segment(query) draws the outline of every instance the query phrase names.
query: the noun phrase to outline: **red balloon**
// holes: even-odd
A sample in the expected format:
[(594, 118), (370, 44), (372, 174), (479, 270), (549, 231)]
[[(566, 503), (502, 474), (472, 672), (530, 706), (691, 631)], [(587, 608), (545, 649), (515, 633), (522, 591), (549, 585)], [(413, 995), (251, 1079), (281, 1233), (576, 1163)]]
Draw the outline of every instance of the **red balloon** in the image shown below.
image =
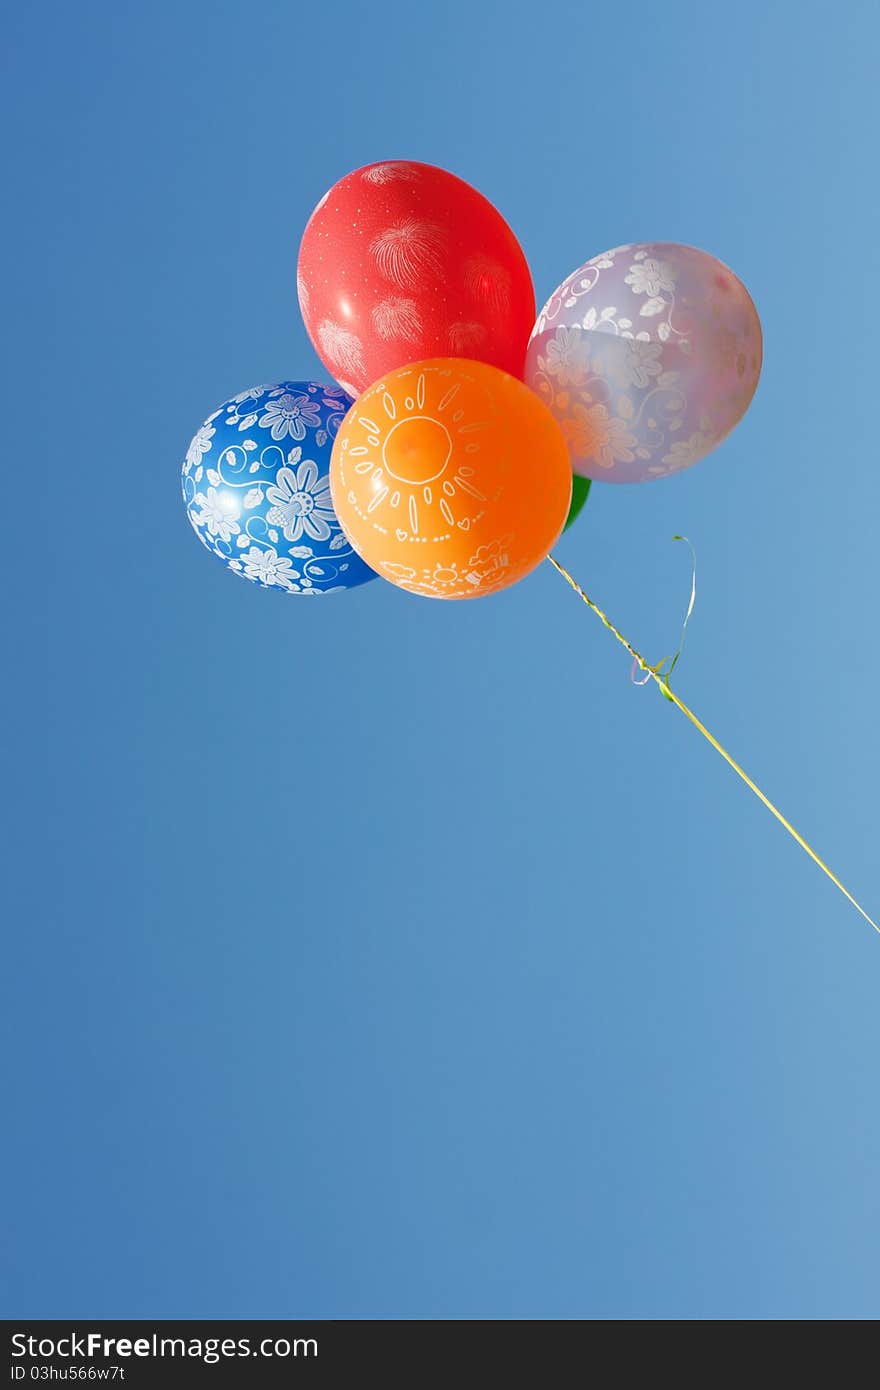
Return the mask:
[(354, 397), (386, 373), (415, 360), (452, 356), (481, 360), (521, 379), (528, 339), (535, 321), (534, 291), (527, 262), (515, 235), (493, 205), (470, 185), (440, 168), (406, 160), (368, 165), (342, 178), (321, 200), (307, 224), (300, 249), (297, 278), (300, 306), (310, 337), (322, 362)]

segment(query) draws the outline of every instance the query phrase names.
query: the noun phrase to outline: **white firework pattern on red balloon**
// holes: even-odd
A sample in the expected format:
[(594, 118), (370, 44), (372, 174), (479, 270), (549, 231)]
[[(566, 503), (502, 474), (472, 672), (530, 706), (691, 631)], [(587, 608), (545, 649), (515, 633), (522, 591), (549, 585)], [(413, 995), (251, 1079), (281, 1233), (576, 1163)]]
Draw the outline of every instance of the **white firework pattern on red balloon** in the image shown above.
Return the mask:
[(324, 319), (318, 326), (317, 333), (321, 350), (334, 365), (348, 376), (355, 376), (364, 371), (364, 365), (361, 342), (357, 335), (328, 319)]
[(446, 239), (443, 228), (409, 217), (393, 225), (374, 239), (370, 249), (383, 276), (402, 289), (416, 289), (426, 281), (436, 281), (441, 278), (443, 270), (442, 254)]
[(410, 342), (418, 342), (422, 329), (421, 319), (415, 301), (409, 298), (391, 297), (376, 304), (371, 311), (372, 324), (379, 336), (386, 341), (398, 339)]

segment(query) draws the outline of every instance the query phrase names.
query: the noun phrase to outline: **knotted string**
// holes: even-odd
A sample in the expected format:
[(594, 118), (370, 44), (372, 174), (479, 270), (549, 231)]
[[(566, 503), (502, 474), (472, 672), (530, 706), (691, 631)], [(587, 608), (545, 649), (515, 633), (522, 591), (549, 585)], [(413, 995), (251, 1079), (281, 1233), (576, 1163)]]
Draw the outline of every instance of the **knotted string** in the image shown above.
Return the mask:
[(691, 599), (682, 632), (681, 643), (668, 671), (662, 671), (666, 658), (655, 667), (650, 666), (593, 600), (589, 597), (566, 569), (550, 554), (548, 560), (586, 605), (629, 653), (633, 660), (633, 670), (639, 669), (644, 675), (644, 680), (639, 685), (653, 679), (664, 696), (676, 706), (737, 774), (791, 836), (825, 874), (873, 929), (880, 934), (880, 927), (869, 915), (829, 867), (689, 708), (670, 687), (670, 676), (680, 656), (686, 627), (692, 611), (695, 597), (695, 577), (692, 586)]

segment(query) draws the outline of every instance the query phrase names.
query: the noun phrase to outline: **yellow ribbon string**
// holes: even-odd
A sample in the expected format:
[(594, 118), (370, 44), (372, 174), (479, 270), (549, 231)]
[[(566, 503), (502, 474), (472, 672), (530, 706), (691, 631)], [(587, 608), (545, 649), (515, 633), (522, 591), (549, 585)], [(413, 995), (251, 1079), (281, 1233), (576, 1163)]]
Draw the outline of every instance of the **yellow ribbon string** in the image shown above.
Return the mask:
[(592, 612), (596, 615), (628, 652), (640, 670), (657, 684), (663, 695), (673, 703), (721, 756), (815, 863), (826, 875), (872, 928), (880, 935), (880, 927), (868, 914), (835, 874), (749, 776), (670, 687), (667, 673), (664, 677), (659, 668), (651, 667), (616, 627), (598, 605), (589, 597), (566, 569), (550, 554), (548, 560)]

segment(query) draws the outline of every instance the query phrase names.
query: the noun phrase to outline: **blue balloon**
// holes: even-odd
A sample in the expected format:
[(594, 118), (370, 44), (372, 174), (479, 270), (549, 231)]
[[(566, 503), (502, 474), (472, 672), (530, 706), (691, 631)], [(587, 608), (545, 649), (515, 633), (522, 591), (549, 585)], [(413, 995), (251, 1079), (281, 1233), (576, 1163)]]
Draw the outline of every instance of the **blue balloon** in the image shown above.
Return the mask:
[(353, 588), (377, 576), (353, 550), (342, 530), (331, 503), (329, 468), (333, 440), (353, 400), (339, 387), (287, 380), (276, 385), (262, 385), (236, 395), (207, 418), (189, 445), (182, 471), (183, 496), (190, 522), (203, 544), (237, 574), (267, 588), (298, 595), (323, 594)]

